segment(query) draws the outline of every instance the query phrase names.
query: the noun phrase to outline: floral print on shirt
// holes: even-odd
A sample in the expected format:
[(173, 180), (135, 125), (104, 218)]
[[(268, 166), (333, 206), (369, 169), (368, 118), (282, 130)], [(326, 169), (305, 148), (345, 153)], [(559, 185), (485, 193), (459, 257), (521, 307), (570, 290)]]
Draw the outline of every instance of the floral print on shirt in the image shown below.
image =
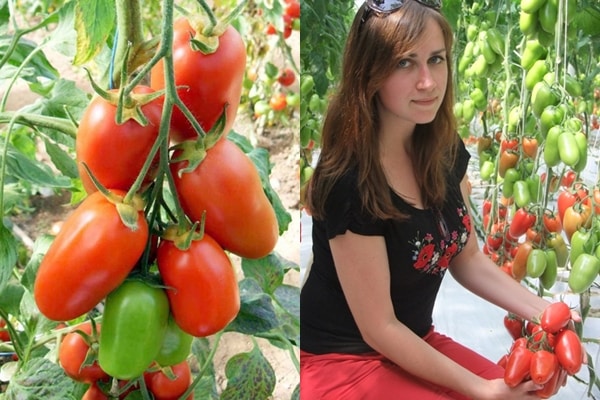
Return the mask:
[[(446, 237), (439, 235), (437, 237), (430, 233), (425, 234), (422, 238), (417, 237), (412, 243), (416, 247), (413, 251), (413, 267), (418, 271), (429, 274), (443, 275), (449, 266), (452, 259), (465, 246), (471, 227), (471, 220), (467, 210), (463, 207), (455, 209), (462, 224), (456, 230), (450, 231)], [(436, 243), (436, 238), (442, 238)]]

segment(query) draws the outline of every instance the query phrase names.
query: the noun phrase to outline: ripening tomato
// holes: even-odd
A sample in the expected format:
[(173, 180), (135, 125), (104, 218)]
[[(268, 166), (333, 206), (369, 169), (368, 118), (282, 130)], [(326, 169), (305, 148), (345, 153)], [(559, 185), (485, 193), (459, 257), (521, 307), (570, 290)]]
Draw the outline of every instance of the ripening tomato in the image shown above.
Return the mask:
[[(84, 187), (87, 193), (94, 193), (97, 189), (82, 164), (87, 165), (94, 177), (106, 188), (128, 191), (136, 179), (150, 153), (152, 147), (158, 137), (162, 107), (160, 99), (156, 99), (142, 106), (141, 110), (147, 120), (146, 126), (133, 119), (129, 119), (120, 125), (115, 122), (117, 106), (100, 96), (96, 96), (87, 107), (80, 121), (77, 132), (76, 151), (79, 173)], [(153, 180), (156, 176), (158, 165), (158, 151), (153, 164), (147, 174), (142, 188)], [(139, 86), (133, 89), (133, 94), (150, 94), (155, 91), (145, 86)]]
[(191, 382), (191, 371), (188, 362), (185, 360), (175, 365), (171, 366), (172, 377), (170, 377), (161, 370), (144, 373), (144, 380), (148, 389), (154, 396), (154, 400), (174, 400), (179, 399), (182, 394), (187, 390)]
[[(92, 325), (90, 320), (76, 326), (76, 330), (68, 333), (63, 339), (59, 348), (59, 362), (66, 374), (66, 375), (79, 382), (92, 383), (103, 379), (108, 378), (108, 374), (102, 370), (97, 361), (93, 343), (99, 339), (92, 334)], [(100, 330), (100, 324), (96, 324), (97, 333), (99, 334)], [(93, 353), (92, 357), (88, 356)]]
[(533, 245), (530, 241), (526, 241), (519, 244), (517, 250), (516, 254), (513, 260), (513, 266), (512, 270), (513, 276), (516, 280), (520, 281), (526, 276), (527, 272), (527, 262), (529, 255), (533, 249)]
[(230, 260), (221, 247), (209, 234), (205, 233), (201, 240), (193, 240), (187, 250), (179, 250), (173, 241), (166, 239), (162, 240), (158, 250), (157, 262), (161, 277), (168, 288), (167, 293), (173, 317), (181, 329), (191, 335), (198, 337), (203, 337), (211, 335), (221, 330), (235, 318), (240, 308), (239, 292), (236, 275)]
[(524, 208), (519, 208), (515, 213), (511, 222), (509, 226), (509, 232), (512, 237), (517, 238), (521, 236), (527, 232), (527, 229), (531, 228), (535, 223), (536, 219), (536, 215), (530, 212)]
[[(190, 172), (179, 171), (187, 166), (187, 160), (170, 164), (171, 169), (182, 208), (192, 221), (201, 221), (206, 210), (205, 232), (217, 241), (224, 249), (246, 258), (262, 258), (269, 254), (275, 247), (278, 237), (278, 224), (274, 210), (263, 190), (259, 174), (249, 157), (235, 144), (224, 138), (207, 150), (206, 156), (199, 166)], [(175, 151), (174, 158), (179, 155)]]
[[(190, 40), (197, 33), (185, 18), (176, 21), (174, 25), (173, 40), (173, 61), (176, 86), (186, 86), (178, 90), (179, 97), (198, 121), (201, 127), (206, 131), (210, 130), (221, 115), (227, 105), (224, 133), (227, 134), (233, 125), (239, 106), (246, 63), (246, 54), (245, 45), (240, 35), (233, 27), (229, 26), (222, 35), (218, 37), (218, 49), (214, 52), (207, 55), (195, 49)], [(197, 133), (180, 109), (174, 108), (171, 122), (171, 139), (176, 142), (197, 138)], [(164, 63), (162, 59), (151, 69), (151, 87), (157, 90), (165, 89), (164, 74)]]
[[(131, 229), (123, 223), (115, 205), (99, 192), (94, 192), (85, 199), (67, 219), (42, 260), (38, 270), (34, 286), (34, 298), (39, 309), (47, 318), (58, 321), (66, 321), (74, 319), (90, 311), (113, 290), (123, 282), (143, 253), (149, 236), (148, 226), (142, 210), (132, 212), (137, 213), (137, 229)], [(115, 196), (124, 196), (125, 192), (113, 191)]]
[(274, 93), (270, 99), (269, 102), (270, 107), (275, 111), (281, 111), (285, 109), (287, 105), (287, 101), (286, 96), (284, 93), (278, 92), (280, 93)]

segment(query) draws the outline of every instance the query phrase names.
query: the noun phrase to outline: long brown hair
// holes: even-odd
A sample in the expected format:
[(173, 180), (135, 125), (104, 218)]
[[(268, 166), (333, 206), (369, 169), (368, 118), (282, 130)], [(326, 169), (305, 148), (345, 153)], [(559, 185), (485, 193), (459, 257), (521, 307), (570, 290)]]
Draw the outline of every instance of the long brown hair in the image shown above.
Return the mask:
[(372, 16), (363, 20), (365, 5), (360, 8), (355, 17), (346, 42), (340, 84), (329, 104), (322, 131), (321, 152), (307, 191), (306, 207), (315, 219), (325, 219), (324, 204), (334, 183), (351, 168), (358, 168), (358, 190), (364, 209), (376, 218), (386, 219), (393, 218), (402, 219), (406, 217), (394, 207), (379, 156), (379, 119), (377, 109), (376, 94), (404, 56), (412, 50), (424, 30), (428, 18), (432, 18), (441, 26), (447, 51), (448, 83), (444, 98), (434, 121), (416, 127), (412, 140), (414, 170), (420, 172), (416, 177), (426, 207), (441, 206), (445, 198), (447, 173), (455, 156), (458, 140), (453, 109), (453, 96), (451, 54), (453, 35), (450, 25), (440, 12), (413, 1), (407, 1), (400, 9), (384, 17)]

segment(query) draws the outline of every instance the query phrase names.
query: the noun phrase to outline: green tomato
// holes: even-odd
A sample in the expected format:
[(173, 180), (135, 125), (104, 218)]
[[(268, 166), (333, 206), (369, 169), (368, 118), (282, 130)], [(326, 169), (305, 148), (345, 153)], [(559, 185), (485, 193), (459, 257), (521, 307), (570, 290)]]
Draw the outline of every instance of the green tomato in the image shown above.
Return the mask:
[(558, 17), (558, 7), (557, 0), (547, 0), (543, 6), (539, 10), (538, 14), (538, 18), (540, 25), (544, 31), (550, 34), (554, 35), (556, 28), (556, 24)]
[(526, 36), (532, 36), (537, 32), (538, 28), (538, 22), (537, 13), (527, 13), (521, 10), (519, 16), (519, 27), (522, 33)]
[(547, 260), (546, 255), (543, 250), (538, 248), (533, 248), (528, 256), (526, 266), (527, 271), (527, 275), (533, 278), (537, 278), (541, 276), (544, 272), (546, 268), (547, 264)]
[(573, 132), (567, 131), (563, 131), (558, 137), (558, 150), (561, 161), (568, 166), (573, 167), (577, 164), (580, 158), (580, 154), (578, 145)]
[(98, 362), (102, 369), (109, 375), (119, 379), (129, 380), (141, 376), (154, 360), (161, 348), (167, 327), (169, 312), (169, 303), (165, 291), (161, 288), (151, 286), (144, 282), (136, 280), (127, 280), (106, 297), (98, 354)]
[(540, 282), (543, 287), (548, 290), (555, 284), (558, 272), (558, 262), (556, 252), (552, 249), (545, 249), (546, 267), (540, 277)]
[(548, 131), (545, 143), (544, 148), (543, 154), (545, 163), (550, 167), (554, 167), (558, 165), (561, 161), (559, 152), (558, 147), (558, 138), (563, 132), (561, 127), (557, 125), (553, 127)]
[(474, 117), (476, 113), (475, 105), (474, 101), (470, 99), (466, 99), (463, 103), (463, 117), (465, 122), (471, 122)]
[(527, 72), (525, 78), (525, 87), (529, 90), (533, 90), (534, 86), (539, 82), (543, 81), (544, 76), (548, 71), (548, 67), (545, 60), (537, 60), (531, 67)]
[(484, 93), (481, 89), (477, 88), (475, 88), (471, 91), (470, 96), (471, 100), (473, 101), (475, 106), (477, 110), (484, 111), (487, 107), (487, 99)]
[(568, 280), (568, 284), (573, 292), (578, 294), (587, 290), (595, 280), (600, 272), (600, 260), (594, 255), (583, 253), (576, 260), (571, 269)]
[(540, 116), (540, 126), (545, 136), (551, 127), (561, 124), (564, 118), (564, 111), (563, 109), (553, 105), (545, 107)]
[(531, 196), (529, 188), (525, 180), (519, 180), (514, 183), (513, 188), (513, 193), (515, 204), (520, 208), (527, 206), (531, 203)]
[(171, 314), (169, 316), (168, 321), (163, 340), (159, 352), (155, 358), (155, 361), (162, 367), (172, 366), (180, 363), (186, 359), (190, 353), (193, 336), (183, 331), (176, 323)]
[(577, 259), (581, 254), (586, 253), (591, 254), (594, 250), (597, 242), (596, 235), (594, 235), (589, 231), (582, 230), (578, 230), (573, 233), (570, 240), (571, 248), (569, 256), (570, 261), (572, 265), (574, 264)]
[(286, 101), (287, 105), (292, 106), (290, 107), (295, 107), (300, 104), (300, 94), (295, 92), (289, 92), (286, 96)]
[(520, 4), (521, 10), (527, 13), (534, 13), (537, 11), (545, 4), (546, 0), (521, 0)]
[(551, 105), (557, 105), (559, 102), (559, 98), (549, 85), (542, 80), (536, 83), (533, 88), (532, 93), (532, 112), (536, 117), (540, 117), (543, 110), (547, 107)]
[(488, 160), (487, 160), (482, 163), (480, 170), (480, 176), (482, 180), (486, 181), (490, 179), (495, 171), (495, 166), (493, 162)]
[(309, 95), (312, 91), (315, 85), (314, 79), (312, 75), (307, 74), (303, 74), (301, 77), (301, 84), (300, 91), (302, 96), (304, 96)]
[(577, 163), (573, 167), (574, 172), (580, 172), (584, 170), (587, 164), (588, 146), (587, 136), (581, 131), (577, 131), (574, 135), (575, 136), (575, 140), (577, 144), (579, 155), (579, 159)]
[(525, 47), (523, 50), (521, 58), (521, 66), (527, 71), (533, 66), (535, 62), (546, 57), (547, 53), (546, 47), (541, 44), (537, 39), (530, 39), (525, 43)]
[(489, 45), (496, 54), (503, 56), (505, 49), (505, 43), (504, 36), (495, 28), (491, 28), (487, 30), (487, 40)]
[(565, 80), (565, 89), (569, 95), (575, 98), (579, 97), (581, 96), (583, 92), (581, 84), (579, 80), (578, 80), (574, 77), (570, 75), (566, 75)]

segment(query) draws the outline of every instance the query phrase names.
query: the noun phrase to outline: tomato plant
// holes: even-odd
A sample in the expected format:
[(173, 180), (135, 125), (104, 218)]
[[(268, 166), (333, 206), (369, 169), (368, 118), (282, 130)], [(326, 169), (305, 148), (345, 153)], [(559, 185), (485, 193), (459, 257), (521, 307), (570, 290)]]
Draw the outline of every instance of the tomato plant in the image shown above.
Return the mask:
[[(236, 121), (244, 129), (238, 110), (250, 111), (257, 96), (268, 102), (272, 93), (282, 93), (286, 106), (270, 122), (269, 128), (291, 132), (299, 121), (299, 72), (291, 46), (299, 25), (299, 2), (267, 1), (209, 4), (203, 0), (177, 5), (171, 0), (160, 2), (50, 2), (51, 12), (44, 6), (36, 10), (36, 21), (23, 13), (23, 3), (0, 6), (0, 43), (5, 51), (0, 61), (2, 92), (0, 104), (0, 208), (3, 212), (0, 228), (0, 315), (8, 341), (1, 341), (3, 376), (11, 379), (0, 386), (8, 398), (38, 398), (41, 390), (57, 398), (160, 398), (186, 360), (202, 368), (183, 371), (178, 398), (206, 398), (222, 391), (224, 397), (273, 398), (276, 378), (269, 361), (271, 342), (265, 341), (246, 354), (225, 350), (236, 366), (242, 360), (245, 368), (224, 373), (215, 354), (237, 335), (267, 338), (289, 352), (290, 367), (298, 370), (299, 312), (295, 306), (300, 289), (283, 283), (287, 273), (299, 267), (274, 253), (275, 244), (292, 219), (269, 180), (272, 168), (268, 150), (255, 145), (264, 133), (250, 128), (246, 138), (232, 129)], [(229, 269), (230, 303), (235, 306), (225, 315), (222, 303), (204, 301), (203, 316), (213, 317), (212, 339), (190, 335), (178, 325), (167, 291), (172, 292), (157, 266), (158, 249), (167, 245), (169, 226), (182, 231), (192, 226), (205, 244), (209, 237), (203, 209), (198, 219), (188, 215), (181, 205), (171, 167), (180, 142), (214, 154), (217, 142), (232, 146), (251, 180), (239, 188), (249, 192), (228, 206), (231, 211), (241, 207), (241, 217), (252, 214), (247, 207), (260, 205), (262, 228), (250, 219), (253, 236), (238, 218), (230, 223), (246, 228), (246, 237), (237, 241), (250, 247), (245, 256), (221, 249), (212, 264), (227, 263)], [(56, 204), (57, 223), (52, 234), (31, 215), (42, 215), (48, 204)], [(12, 108), (20, 82), (26, 82), (27, 104)], [(226, 287), (216, 282), (222, 275), (206, 273), (203, 288)], [(275, 22), (276, 39), (261, 35), (266, 22)], [(158, 385), (143, 379), (160, 368), (164, 374)], [(74, 64), (55, 69), (56, 52)], [(187, 282), (188, 294), (201, 292), (192, 280)], [(102, 330), (99, 338), (87, 328), (93, 323)], [(298, 383), (290, 385), (289, 397), (298, 396)], [(18, 228), (24, 223), (37, 229), (24, 231)], [(69, 79), (71, 69), (84, 78)], [(202, 37), (192, 43), (190, 34), (196, 32)], [(217, 379), (227, 383), (217, 390)]]

